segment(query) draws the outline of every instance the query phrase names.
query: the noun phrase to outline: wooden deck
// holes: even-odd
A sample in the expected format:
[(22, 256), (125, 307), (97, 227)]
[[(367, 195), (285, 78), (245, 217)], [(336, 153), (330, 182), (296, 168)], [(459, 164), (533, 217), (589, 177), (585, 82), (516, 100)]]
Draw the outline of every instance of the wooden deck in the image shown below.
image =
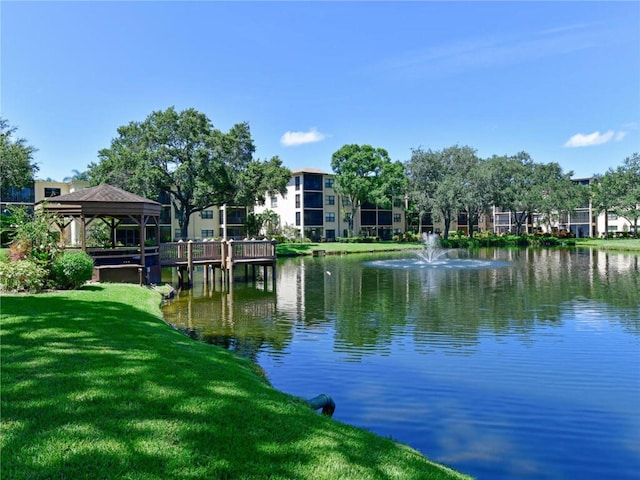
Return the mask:
[(122, 281), (130, 283), (146, 283), (159, 281), (161, 267), (174, 267), (178, 269), (178, 274), (181, 285), (192, 285), (194, 266), (205, 266), (205, 281), (214, 280), (217, 269), (227, 284), (233, 279), (234, 269), (239, 266), (245, 266), (245, 277), (249, 276), (249, 269), (252, 268), (254, 276), (256, 267), (263, 267), (265, 279), (270, 266), (272, 270), (272, 278), (275, 278), (276, 252), (276, 242), (268, 240), (230, 241), (197, 241), (163, 243), (158, 246), (145, 247), (142, 256), (139, 247), (95, 248), (88, 248), (87, 252), (94, 260), (94, 281)]
[[(248, 268), (253, 267), (255, 276), (255, 267), (262, 266), (265, 270), (265, 279), (267, 274), (267, 268), (272, 267), (272, 277), (275, 277), (276, 255), (276, 242), (267, 240), (252, 240), (236, 241), (231, 240), (227, 241), (174, 242), (161, 244), (159, 251), (160, 267), (178, 267), (180, 282), (192, 284), (194, 266), (205, 266), (205, 281), (209, 281), (209, 273), (211, 269), (211, 278), (215, 277), (215, 271), (220, 270), (223, 280), (229, 283), (233, 277), (234, 268), (244, 264), (246, 275), (248, 275)], [(186, 272), (187, 279), (183, 278)]]

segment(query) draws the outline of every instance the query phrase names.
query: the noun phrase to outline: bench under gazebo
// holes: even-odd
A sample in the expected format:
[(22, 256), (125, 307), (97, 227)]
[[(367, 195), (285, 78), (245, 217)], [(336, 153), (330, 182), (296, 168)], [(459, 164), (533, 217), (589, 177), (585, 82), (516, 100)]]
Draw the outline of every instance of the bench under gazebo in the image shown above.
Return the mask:
[[(110, 185), (103, 184), (64, 195), (50, 197), (36, 204), (36, 209), (55, 217), (55, 223), (60, 230), (61, 242), (67, 238), (67, 227), (80, 228), (79, 245), (72, 245), (66, 248), (79, 248), (93, 257), (95, 265), (94, 280), (139, 283), (158, 282), (160, 278), (160, 268), (159, 249), (161, 204)], [(101, 221), (110, 229), (110, 243), (101, 247), (88, 247), (87, 242), (87, 228), (93, 221)], [(123, 225), (133, 226), (137, 230), (136, 241), (131, 245), (119, 245), (116, 239), (116, 229)]]

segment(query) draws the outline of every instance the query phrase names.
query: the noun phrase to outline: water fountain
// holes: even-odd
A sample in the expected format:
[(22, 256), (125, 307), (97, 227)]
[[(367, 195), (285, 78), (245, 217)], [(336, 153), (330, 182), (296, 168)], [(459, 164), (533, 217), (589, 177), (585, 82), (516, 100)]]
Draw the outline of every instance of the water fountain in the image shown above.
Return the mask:
[(422, 235), (422, 249), (417, 254), (421, 259), (428, 263), (432, 263), (441, 257), (446, 256), (446, 252), (440, 245), (440, 238), (438, 234), (424, 232)]
[(508, 262), (477, 258), (465, 257), (466, 252), (461, 250), (448, 250), (442, 247), (440, 242), (440, 238), (438, 234), (424, 232), (422, 235), (422, 248), (414, 252), (412, 257), (400, 259), (395, 259), (377, 260), (366, 262), (367, 265), (380, 268), (405, 269), (444, 270), (453, 269), (484, 269), (499, 268), (509, 266)]

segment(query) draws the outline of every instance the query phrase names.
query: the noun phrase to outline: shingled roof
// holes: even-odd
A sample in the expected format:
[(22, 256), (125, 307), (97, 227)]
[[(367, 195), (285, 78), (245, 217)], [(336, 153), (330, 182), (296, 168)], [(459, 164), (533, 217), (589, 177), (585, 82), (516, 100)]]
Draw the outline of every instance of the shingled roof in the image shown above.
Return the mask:
[(50, 197), (38, 203), (47, 211), (70, 215), (99, 215), (117, 217), (136, 215), (160, 215), (161, 204), (107, 184), (97, 186), (58, 196)]
[(100, 185), (80, 190), (67, 194), (46, 198), (48, 202), (62, 201), (66, 202), (73, 201), (93, 201), (108, 202), (159, 203), (153, 201), (118, 188), (107, 184)]

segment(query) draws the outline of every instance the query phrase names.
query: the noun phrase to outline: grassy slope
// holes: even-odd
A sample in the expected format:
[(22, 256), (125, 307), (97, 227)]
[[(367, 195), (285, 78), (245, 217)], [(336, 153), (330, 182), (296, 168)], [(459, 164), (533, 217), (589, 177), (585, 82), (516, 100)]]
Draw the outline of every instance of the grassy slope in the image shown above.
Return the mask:
[(576, 244), (579, 246), (584, 246), (602, 249), (636, 251), (640, 251), (640, 239), (603, 239), (585, 238), (576, 239)]
[(372, 251), (399, 250), (410, 249), (416, 250), (422, 247), (420, 243), (387, 242), (369, 243), (350, 243), (329, 242), (325, 243), (287, 243), (277, 244), (277, 255), (283, 256), (290, 255), (311, 255), (314, 250), (323, 250), (328, 253), (366, 253)]
[(416, 452), (404, 446), (311, 412), (300, 400), (272, 389), (256, 371), (256, 366), (224, 350), (195, 342), (168, 327), (161, 319), (158, 293), (135, 285), (88, 285), (83, 290), (35, 295), (4, 295), (1, 300), (1, 373), (2, 391), (1, 446), (2, 478), (20, 479), (51, 478), (201, 478), (398, 479), (462, 478), (449, 470), (433, 464)]

